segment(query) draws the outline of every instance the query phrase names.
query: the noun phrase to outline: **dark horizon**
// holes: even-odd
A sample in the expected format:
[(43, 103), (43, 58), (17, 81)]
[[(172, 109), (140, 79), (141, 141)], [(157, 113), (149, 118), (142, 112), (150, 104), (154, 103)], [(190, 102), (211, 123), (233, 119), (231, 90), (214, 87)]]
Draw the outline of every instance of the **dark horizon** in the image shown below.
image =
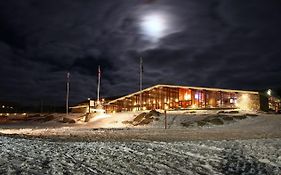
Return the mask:
[(66, 73), (70, 71), (70, 104), (74, 104), (89, 98), (96, 98), (97, 66), (102, 65), (101, 97), (125, 95), (139, 90), (139, 58), (142, 57), (144, 62), (144, 88), (158, 84), (167, 84), (210, 87), (249, 90), (281, 89), (281, 10), (281, 2), (277, 0), (261, 1), (213, 0), (207, 1), (185, 0), (170, 1), (166, 0), (100, 1), (91, 0), (79, 1), (75, 0), (47, 1), (40, 1), (28, 0), (24, 1), (11, 0), (9, 1), (0, 1), (0, 101), (9, 101), (27, 105), (37, 105), (42, 99), (47, 103), (62, 107), (65, 103), (66, 85)]

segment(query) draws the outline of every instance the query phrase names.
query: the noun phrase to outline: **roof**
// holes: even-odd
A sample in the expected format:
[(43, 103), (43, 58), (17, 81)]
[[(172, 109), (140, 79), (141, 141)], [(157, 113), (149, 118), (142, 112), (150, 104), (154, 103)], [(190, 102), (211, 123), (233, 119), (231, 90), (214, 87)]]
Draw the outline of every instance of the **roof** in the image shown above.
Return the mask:
[(151, 90), (151, 89), (163, 87), (176, 88), (191, 89), (202, 90), (217, 91), (228, 92), (239, 93), (256, 94), (260, 94), (256, 91), (251, 91), (239, 90), (227, 89), (215, 88), (199, 87), (187, 86), (173, 85), (169, 85), (159, 84), (148, 88), (141, 90), (143, 91), (138, 91), (116, 99), (108, 102), (108, 104), (114, 103), (115, 102), (119, 100), (123, 100), (124, 99), (141, 93), (147, 91)]
[[(72, 109), (77, 108), (85, 108), (89, 106), (89, 100), (87, 100), (89, 99), (82, 101), (78, 103), (77, 103), (74, 105), (70, 107), (68, 107)], [(108, 101), (110, 101), (114, 100), (123, 96), (109, 96), (111, 97), (106, 97), (101, 99), (105, 99), (106, 103)], [(93, 98), (90, 99), (95, 101), (95, 99), (91, 99)]]

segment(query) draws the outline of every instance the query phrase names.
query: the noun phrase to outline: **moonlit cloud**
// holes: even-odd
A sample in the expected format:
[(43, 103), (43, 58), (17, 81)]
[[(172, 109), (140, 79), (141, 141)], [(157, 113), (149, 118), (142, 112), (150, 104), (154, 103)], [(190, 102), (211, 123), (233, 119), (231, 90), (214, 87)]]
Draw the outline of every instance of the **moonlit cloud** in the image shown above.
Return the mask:
[[(144, 39), (154, 42), (156, 42), (168, 35), (174, 33), (181, 31), (179, 30), (180, 26), (175, 23), (177, 17), (173, 15), (171, 15), (169, 11), (156, 11), (144, 10), (140, 12), (139, 17), (140, 18), (139, 27)], [(174, 26), (178, 25), (177, 27)]]
[(70, 99), (71, 105), (91, 97), (96, 98), (96, 86), (97, 66), (101, 65), (102, 70), (101, 91), (101, 97), (124, 95), (138, 90), (139, 76), (139, 58), (143, 57), (144, 67), (144, 87), (160, 84), (171, 84), (239, 89), (258, 89), (279, 87), (281, 83), (281, 54), (280, 50), (281, 40), (281, 19), (280, 2), (276, 0), (260, 1), (251, 0), (247, 1), (239, 0), (212, 0), (208, 1), (188, 0), (172, 0), (144, 1), (126, 0), (122, 1), (100, 0), (79, 1), (75, 0), (43, 0), (39, 1), (29, 0), (20, 1), (16, 0), (2, 0), (0, 6), (0, 100), (39, 104), (42, 98), (47, 103), (64, 105), (66, 72), (70, 71), (71, 75), (70, 92)]
[(164, 36), (168, 26), (167, 27), (168, 23), (165, 18), (165, 17), (160, 14), (151, 14), (144, 16), (141, 23), (142, 30), (144, 33), (146, 35), (155, 39), (159, 39), (159, 38)]

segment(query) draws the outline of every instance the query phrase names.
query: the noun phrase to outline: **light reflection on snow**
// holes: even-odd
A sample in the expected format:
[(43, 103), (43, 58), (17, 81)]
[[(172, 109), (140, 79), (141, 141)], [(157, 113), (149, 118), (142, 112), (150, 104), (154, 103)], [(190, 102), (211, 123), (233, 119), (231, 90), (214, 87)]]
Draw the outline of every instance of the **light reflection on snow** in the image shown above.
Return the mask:
[(103, 113), (101, 113), (97, 115), (90, 120), (91, 121), (95, 121), (101, 119), (107, 118), (111, 116), (110, 115)]

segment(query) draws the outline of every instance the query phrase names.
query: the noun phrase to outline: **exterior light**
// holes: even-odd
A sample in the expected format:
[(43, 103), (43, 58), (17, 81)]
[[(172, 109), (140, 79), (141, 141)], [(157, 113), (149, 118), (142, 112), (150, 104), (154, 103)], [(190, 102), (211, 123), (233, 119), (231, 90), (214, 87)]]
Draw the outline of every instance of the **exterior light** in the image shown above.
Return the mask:
[(267, 90), (267, 95), (270, 96), (271, 96), (272, 92), (272, 90), (270, 89)]
[(5, 108), (4, 104), (3, 106), (2, 104), (2, 108)]
[(251, 100), (249, 94), (242, 94), (240, 98), (237, 99), (237, 103), (234, 104), (239, 108), (243, 110), (247, 110), (245, 111), (251, 110)]

